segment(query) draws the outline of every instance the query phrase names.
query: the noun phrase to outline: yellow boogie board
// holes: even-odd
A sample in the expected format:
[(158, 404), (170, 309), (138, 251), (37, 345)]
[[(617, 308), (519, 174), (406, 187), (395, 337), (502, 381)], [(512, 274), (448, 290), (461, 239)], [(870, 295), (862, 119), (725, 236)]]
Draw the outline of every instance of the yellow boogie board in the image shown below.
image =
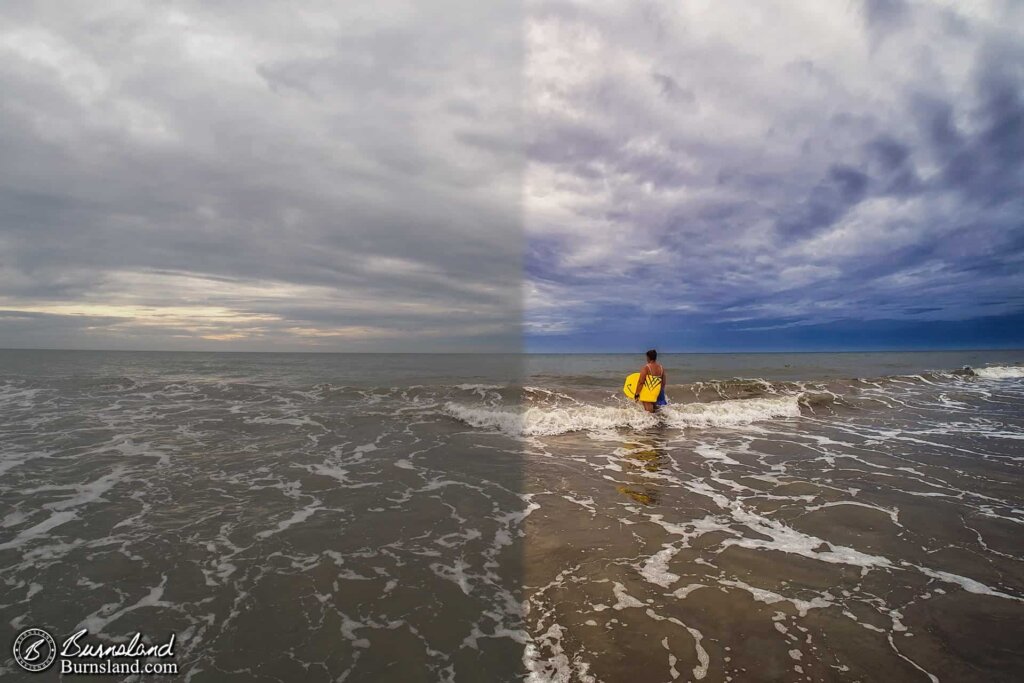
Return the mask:
[[(660, 394), (662, 382), (661, 378), (649, 374), (642, 389), (641, 387), (639, 400), (643, 402), (649, 402), (653, 403), (657, 402)], [(640, 373), (633, 373), (626, 377), (623, 392), (628, 398), (633, 399), (636, 392), (636, 386), (639, 381)]]

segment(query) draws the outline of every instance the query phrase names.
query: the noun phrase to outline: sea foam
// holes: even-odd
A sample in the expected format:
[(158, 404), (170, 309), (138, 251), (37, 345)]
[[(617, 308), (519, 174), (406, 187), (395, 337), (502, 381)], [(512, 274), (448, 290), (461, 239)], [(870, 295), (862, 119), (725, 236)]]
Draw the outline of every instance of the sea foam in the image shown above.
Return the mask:
[(1024, 378), (1024, 367), (1018, 366), (994, 366), (990, 367), (973, 369), (973, 372), (979, 377), (986, 379), (1009, 379)]
[(676, 404), (663, 407), (657, 414), (647, 413), (632, 405), (612, 406), (583, 405), (564, 407), (532, 407), (521, 409), (482, 407), (453, 402), (447, 403), (444, 408), (445, 413), (473, 427), (497, 430), (513, 436), (549, 436), (580, 431), (598, 431), (621, 428), (646, 429), (662, 424), (677, 428), (734, 427), (777, 418), (800, 417), (798, 395), (765, 398), (728, 400), (705, 403)]

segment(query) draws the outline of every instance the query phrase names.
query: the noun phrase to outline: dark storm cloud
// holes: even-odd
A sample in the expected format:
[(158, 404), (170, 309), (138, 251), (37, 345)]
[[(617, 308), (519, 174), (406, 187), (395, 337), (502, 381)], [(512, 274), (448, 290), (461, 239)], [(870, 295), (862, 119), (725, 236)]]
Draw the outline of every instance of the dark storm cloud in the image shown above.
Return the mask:
[[(0, 307), (64, 322), (66, 335), (52, 335), (51, 345), (126, 346), (260, 348), (516, 348), (519, 332), (521, 235), (521, 10), (512, 3), (478, 5), (454, 1), (425, 8), (398, 3), (192, 4), (67, 7), (48, 3), (6, 3), (0, 11), (0, 201)], [(47, 345), (46, 338), (0, 322), (0, 346)]]
[[(974, 96), (977, 103), (972, 114), (974, 130), (968, 133), (960, 133), (955, 128), (937, 141), (935, 155), (948, 160), (942, 176), (948, 188), (963, 190), (966, 198), (988, 205), (997, 205), (1020, 196), (1024, 182), (1024, 77), (1019, 66), (1024, 62), (1024, 50), (1016, 46), (986, 46), (975, 68)], [(942, 124), (953, 128), (954, 124), (946, 119)]]
[(857, 169), (843, 165), (834, 165), (829, 167), (824, 178), (813, 187), (808, 197), (797, 206), (796, 215), (782, 219), (777, 224), (782, 238), (803, 237), (815, 231), (828, 228), (857, 204), (865, 198), (869, 177)]
[(753, 2), (603, 6), (560, 4), (534, 10), (530, 24), (530, 134), (527, 204), (530, 239), (551, 247), (527, 251), (527, 320), (537, 348), (561, 348), (559, 339), (617, 338), (612, 330), (638, 324), (665, 343), (701, 336), (706, 330), (808, 329), (839, 322), (898, 321), (870, 329), (907, 330), (906, 325), (1020, 317), (1024, 260), (1024, 98), (1023, 7), (1012, 3), (926, 4), (869, 0), (855, 4), (786, 3), (784, 10)]

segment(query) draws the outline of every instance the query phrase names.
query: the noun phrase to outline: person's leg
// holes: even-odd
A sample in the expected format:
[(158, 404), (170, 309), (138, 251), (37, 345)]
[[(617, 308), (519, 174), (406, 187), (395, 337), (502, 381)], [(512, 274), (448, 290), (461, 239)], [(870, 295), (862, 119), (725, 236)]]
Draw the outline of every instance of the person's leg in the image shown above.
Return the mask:
[(642, 402), (642, 404), (646, 412), (650, 412), (651, 413), (655, 412), (655, 408), (654, 403), (650, 402)]

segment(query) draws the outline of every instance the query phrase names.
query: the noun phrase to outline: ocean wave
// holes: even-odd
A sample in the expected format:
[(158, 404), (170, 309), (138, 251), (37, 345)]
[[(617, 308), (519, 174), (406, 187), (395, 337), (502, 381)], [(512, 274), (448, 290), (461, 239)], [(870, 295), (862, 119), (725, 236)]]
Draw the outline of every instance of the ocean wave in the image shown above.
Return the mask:
[(583, 405), (563, 407), (513, 409), (476, 406), (452, 402), (445, 403), (444, 410), (446, 414), (475, 428), (493, 429), (512, 436), (548, 436), (583, 431), (600, 431), (623, 428), (640, 430), (662, 425), (675, 428), (734, 427), (772, 419), (800, 417), (799, 395), (776, 397), (668, 405), (655, 414), (647, 413), (632, 405), (612, 406)]
[(1024, 378), (1024, 367), (1020, 366), (992, 366), (990, 367), (973, 369), (974, 374), (981, 378), (988, 379), (1011, 379)]
[(801, 417), (799, 401), (802, 395), (795, 394), (775, 397), (729, 400), (706, 403), (694, 403), (670, 405), (663, 409), (666, 424), (673, 427), (723, 427), (740, 426), (773, 419)]

